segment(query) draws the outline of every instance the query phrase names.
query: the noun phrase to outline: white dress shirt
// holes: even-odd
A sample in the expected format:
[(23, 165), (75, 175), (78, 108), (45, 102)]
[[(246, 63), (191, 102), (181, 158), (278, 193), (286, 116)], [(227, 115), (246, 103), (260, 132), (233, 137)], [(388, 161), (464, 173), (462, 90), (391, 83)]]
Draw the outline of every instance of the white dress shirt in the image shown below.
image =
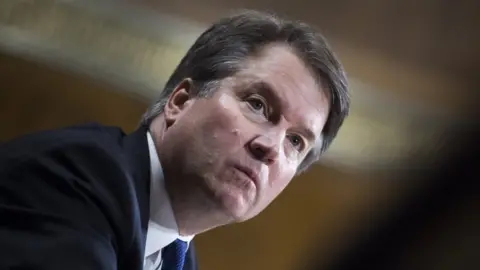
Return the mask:
[(145, 250), (144, 265), (144, 270), (155, 270), (160, 268), (161, 262), (161, 250), (178, 238), (189, 243), (193, 238), (193, 236), (179, 236), (178, 229), (171, 205), (170, 200), (165, 188), (163, 171), (158, 157), (155, 145), (150, 132), (147, 132), (147, 136), (150, 160), (151, 187), (150, 194), (150, 215), (147, 233)]

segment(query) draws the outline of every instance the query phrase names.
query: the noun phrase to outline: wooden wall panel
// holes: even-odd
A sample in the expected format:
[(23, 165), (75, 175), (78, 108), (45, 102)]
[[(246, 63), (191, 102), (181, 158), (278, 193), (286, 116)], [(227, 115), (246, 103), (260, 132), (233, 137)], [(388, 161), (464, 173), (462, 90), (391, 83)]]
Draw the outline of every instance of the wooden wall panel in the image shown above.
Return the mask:
[(0, 53), (0, 81), (1, 85), (0, 94), (0, 140), (4, 140), (27, 132), (93, 121), (122, 127), (128, 130), (133, 130), (138, 124), (140, 117), (147, 107), (146, 102), (130, 97), (118, 91), (113, 87), (103, 83), (94, 81), (85, 77), (45, 66), (39, 63), (23, 60)]

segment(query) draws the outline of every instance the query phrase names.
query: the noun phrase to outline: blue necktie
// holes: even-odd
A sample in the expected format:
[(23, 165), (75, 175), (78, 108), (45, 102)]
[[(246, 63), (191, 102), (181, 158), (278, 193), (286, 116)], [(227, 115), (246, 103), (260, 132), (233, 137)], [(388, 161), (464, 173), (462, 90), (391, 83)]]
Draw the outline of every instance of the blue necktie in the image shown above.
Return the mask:
[(173, 242), (165, 247), (162, 251), (162, 270), (182, 270), (184, 265), (185, 257), (188, 245), (187, 242), (178, 239)]

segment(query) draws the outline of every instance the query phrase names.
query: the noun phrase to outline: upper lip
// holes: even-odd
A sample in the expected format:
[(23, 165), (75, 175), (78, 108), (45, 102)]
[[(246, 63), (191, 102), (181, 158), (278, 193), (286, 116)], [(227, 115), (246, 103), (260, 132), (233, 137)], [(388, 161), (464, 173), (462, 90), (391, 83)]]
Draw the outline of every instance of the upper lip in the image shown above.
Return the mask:
[(259, 183), (258, 175), (255, 170), (254, 170), (249, 167), (241, 165), (236, 165), (235, 168), (244, 173), (253, 181), (255, 185), (258, 185)]

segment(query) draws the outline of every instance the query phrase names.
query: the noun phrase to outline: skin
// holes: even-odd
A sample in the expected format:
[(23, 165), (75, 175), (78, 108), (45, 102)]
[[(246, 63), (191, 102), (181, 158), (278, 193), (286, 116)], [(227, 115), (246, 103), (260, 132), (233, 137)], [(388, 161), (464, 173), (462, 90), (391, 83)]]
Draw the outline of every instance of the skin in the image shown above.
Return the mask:
[(319, 146), (319, 137), (329, 114), (329, 97), (302, 62), (287, 46), (276, 44), (265, 47), (257, 54), (246, 60), (243, 69), (231, 77), (223, 79), (215, 93), (207, 98), (197, 98), (192, 94), (193, 88), (192, 81), (187, 78), (176, 87), (169, 99), (162, 114), (153, 121), (150, 127), (164, 172), (166, 181), (166, 187), (171, 199), (180, 234), (185, 235), (197, 234), (215, 227), (252, 218), (266, 208), (284, 189), (296, 174), (297, 168), (311, 149)]

